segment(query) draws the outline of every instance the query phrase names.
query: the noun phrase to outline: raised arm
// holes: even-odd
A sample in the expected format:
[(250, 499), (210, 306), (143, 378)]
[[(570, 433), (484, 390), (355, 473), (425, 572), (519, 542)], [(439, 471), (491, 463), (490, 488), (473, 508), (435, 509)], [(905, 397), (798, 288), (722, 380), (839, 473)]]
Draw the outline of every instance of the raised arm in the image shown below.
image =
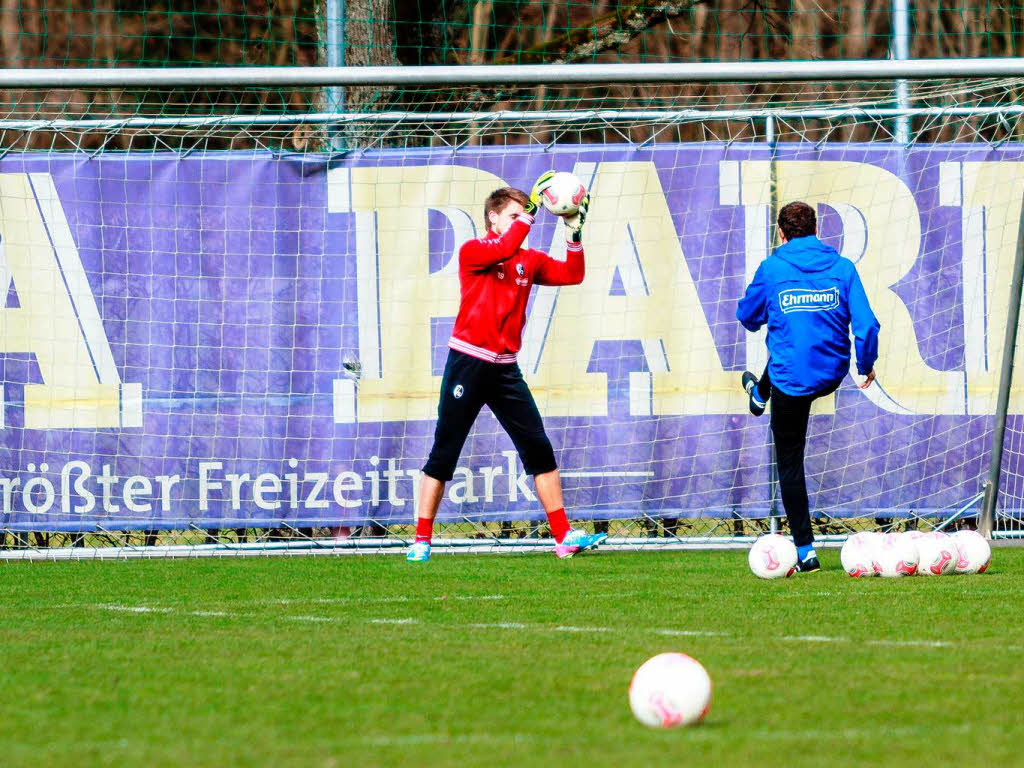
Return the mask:
[(567, 246), (567, 257), (565, 261), (560, 261), (552, 258), (546, 254), (542, 254), (535, 276), (534, 282), (539, 285), (552, 286), (578, 285), (583, 281), (585, 274), (584, 252), (582, 244), (569, 242)]
[(482, 238), (469, 240), (460, 247), (459, 254), (460, 268), (469, 271), (483, 271), (512, 257), (520, 247), (528, 234), (535, 218), (526, 212), (519, 215), (504, 234), (496, 238)]
[(582, 230), (589, 208), (590, 198), (589, 194), (584, 197), (576, 214), (564, 218), (566, 237), (567, 258), (564, 262), (556, 260), (544, 253), (535, 274), (534, 282), (539, 285), (555, 286), (576, 285), (583, 281), (585, 274), (584, 252), (582, 242)]

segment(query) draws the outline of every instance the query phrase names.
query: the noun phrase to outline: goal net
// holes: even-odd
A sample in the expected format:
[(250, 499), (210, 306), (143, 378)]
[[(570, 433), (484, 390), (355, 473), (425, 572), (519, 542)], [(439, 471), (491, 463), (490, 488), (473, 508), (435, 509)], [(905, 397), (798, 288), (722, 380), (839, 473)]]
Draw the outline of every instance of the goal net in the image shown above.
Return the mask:
[[(974, 525), (988, 476), (1022, 206), (1021, 79), (911, 81), (897, 106), (895, 82), (730, 82), (667, 84), (282, 87), (143, 87), (6, 90), (0, 126), (0, 259), (3, 396), (0, 545), (10, 557), (398, 549), (409, 541), (421, 468), (432, 441), (441, 375), (458, 303), (457, 249), (464, 240), (483, 235), (483, 198), (500, 185), (527, 189), (548, 168), (576, 173), (594, 200), (584, 232), (587, 272), (582, 286), (533, 289), (519, 360), (556, 450), (569, 516), (581, 526), (609, 531), (614, 547), (729, 545), (770, 530), (786, 530), (766, 417), (751, 416), (739, 375), (766, 365), (765, 335), (746, 333), (735, 319), (736, 304), (759, 263), (778, 245), (774, 220), (780, 205), (799, 199), (816, 206), (820, 237), (856, 264), (881, 327), (877, 382), (864, 390), (853, 375), (812, 410), (806, 453), (808, 488), (818, 539), (838, 540), (853, 530)], [(442, 504), (434, 542), (475, 551), (550, 546), (542, 509), (508, 437), (486, 408), (471, 433)], [(1024, 510), (1024, 377), (1012, 378), (997, 529), (1012, 536)], [(543, 213), (527, 244), (565, 258), (561, 221)]]

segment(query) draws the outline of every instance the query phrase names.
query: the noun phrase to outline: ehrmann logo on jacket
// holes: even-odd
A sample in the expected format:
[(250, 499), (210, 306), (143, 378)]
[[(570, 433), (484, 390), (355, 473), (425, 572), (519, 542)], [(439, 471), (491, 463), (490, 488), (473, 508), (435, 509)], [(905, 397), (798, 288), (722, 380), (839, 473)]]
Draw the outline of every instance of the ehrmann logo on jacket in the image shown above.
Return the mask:
[(834, 287), (825, 290), (803, 289), (790, 289), (784, 290), (779, 293), (780, 308), (784, 314), (795, 311), (826, 311), (838, 308), (840, 303), (838, 287)]

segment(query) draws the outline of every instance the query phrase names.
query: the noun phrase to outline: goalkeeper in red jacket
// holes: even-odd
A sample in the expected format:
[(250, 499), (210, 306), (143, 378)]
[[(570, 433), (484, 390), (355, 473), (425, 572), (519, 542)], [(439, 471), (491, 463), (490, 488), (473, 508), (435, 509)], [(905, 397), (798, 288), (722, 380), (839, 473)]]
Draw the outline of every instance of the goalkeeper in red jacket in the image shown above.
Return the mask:
[(447, 482), (451, 480), (465, 440), (482, 406), (487, 405), (511, 438), (527, 473), (534, 477), (537, 494), (545, 510), (556, 545), (556, 556), (567, 557), (596, 546), (607, 536), (571, 529), (565, 513), (561, 484), (552, 446), (545, 432), (537, 406), (516, 362), (532, 285), (564, 286), (581, 284), (585, 271), (581, 233), (590, 198), (585, 198), (577, 214), (565, 217), (568, 258), (561, 262), (540, 251), (521, 247), (534, 221), (542, 195), (554, 173), (550, 171), (540, 176), (529, 195), (511, 187), (494, 190), (485, 201), (486, 236), (463, 243), (459, 252), (460, 304), (442, 380), (434, 442), (423, 472), (417, 513), (415, 541), (406, 558), (417, 563), (429, 560), (433, 525)]

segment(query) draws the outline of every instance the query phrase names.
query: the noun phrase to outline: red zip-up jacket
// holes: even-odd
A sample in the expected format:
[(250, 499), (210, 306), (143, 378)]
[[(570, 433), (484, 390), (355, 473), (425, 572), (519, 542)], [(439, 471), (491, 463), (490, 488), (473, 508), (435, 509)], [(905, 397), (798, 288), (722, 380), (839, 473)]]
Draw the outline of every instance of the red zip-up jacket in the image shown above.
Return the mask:
[(449, 347), (457, 351), (491, 362), (509, 364), (516, 362), (526, 318), (527, 304), (533, 284), (552, 286), (575, 285), (582, 282), (585, 272), (583, 247), (579, 244), (567, 243), (567, 260), (559, 261), (538, 250), (520, 248), (535, 219), (524, 212), (515, 219), (507, 231), (499, 237), (492, 230), (483, 238), (466, 241), (459, 250), (460, 305)]

